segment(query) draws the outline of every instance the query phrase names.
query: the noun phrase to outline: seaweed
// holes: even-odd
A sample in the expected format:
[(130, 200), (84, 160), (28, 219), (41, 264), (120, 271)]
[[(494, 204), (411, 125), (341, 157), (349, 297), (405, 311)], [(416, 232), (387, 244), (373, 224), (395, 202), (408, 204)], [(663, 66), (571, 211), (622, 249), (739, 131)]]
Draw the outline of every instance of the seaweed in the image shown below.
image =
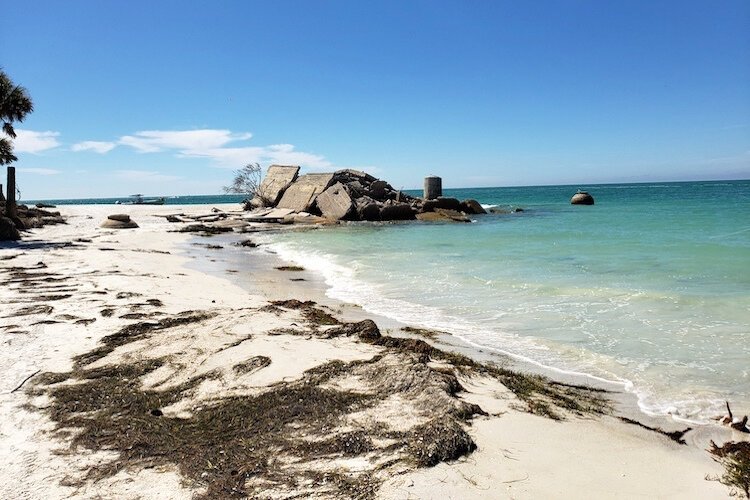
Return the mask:
[(433, 419), (426, 423), (418, 426), (408, 433), (408, 450), (418, 465), (430, 467), (444, 461), (453, 460), (470, 453), (476, 449), (476, 445), (471, 437), (458, 422), (451, 418), (445, 419)]
[(711, 440), (711, 447), (709, 451), (714, 455), (716, 460), (724, 467), (724, 474), (718, 479), (721, 483), (734, 489), (741, 494), (746, 498), (750, 498), (750, 442), (729, 442), (719, 447)]

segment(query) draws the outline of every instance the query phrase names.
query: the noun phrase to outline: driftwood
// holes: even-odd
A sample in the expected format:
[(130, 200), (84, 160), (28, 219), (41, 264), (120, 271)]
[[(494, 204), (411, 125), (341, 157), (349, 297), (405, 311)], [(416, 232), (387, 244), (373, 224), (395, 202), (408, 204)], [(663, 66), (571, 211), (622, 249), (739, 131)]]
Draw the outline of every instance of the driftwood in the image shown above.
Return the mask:
[(37, 370), (25, 378), (24, 377), (23, 381), (12, 390), (11, 393), (15, 393), (16, 392), (29, 380), (41, 371), (42, 370)]
[(750, 430), (747, 425), (748, 421), (748, 416), (746, 415), (741, 419), (735, 418), (732, 412), (728, 401), (726, 401), (727, 415), (719, 419), (720, 423), (727, 425), (733, 429), (745, 433), (750, 433)]

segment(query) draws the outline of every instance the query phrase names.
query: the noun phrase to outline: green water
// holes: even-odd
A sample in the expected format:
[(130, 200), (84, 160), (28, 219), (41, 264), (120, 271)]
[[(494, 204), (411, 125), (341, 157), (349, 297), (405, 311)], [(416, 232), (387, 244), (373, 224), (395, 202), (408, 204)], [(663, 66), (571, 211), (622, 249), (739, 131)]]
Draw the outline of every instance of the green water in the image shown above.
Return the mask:
[[(477, 216), (472, 224), (405, 224), (342, 227), (273, 236), (272, 246), (281, 256), (324, 274), (332, 297), (363, 305), (366, 310), (413, 324), (447, 330), (472, 343), (562, 371), (579, 372), (619, 382), (637, 395), (643, 411), (700, 421), (720, 412), (725, 398), (739, 408), (750, 409), (750, 181), (470, 189), (447, 191), (446, 195), (476, 199), (485, 205), (524, 208), (520, 213)], [(571, 206), (568, 201), (578, 187), (591, 191), (597, 201), (595, 206)]]

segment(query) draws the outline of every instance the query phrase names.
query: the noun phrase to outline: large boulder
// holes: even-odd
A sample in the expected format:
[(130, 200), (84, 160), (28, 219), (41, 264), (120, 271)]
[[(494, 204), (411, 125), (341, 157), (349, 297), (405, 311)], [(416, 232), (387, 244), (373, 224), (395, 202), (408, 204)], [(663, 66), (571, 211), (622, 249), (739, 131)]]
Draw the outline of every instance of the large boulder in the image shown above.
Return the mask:
[(580, 205), (594, 205), (594, 197), (587, 192), (583, 191), (578, 191), (571, 199), (571, 204)]
[(290, 209), (297, 212), (302, 212), (309, 211), (318, 195), (327, 189), (333, 182), (334, 174), (330, 173), (318, 173), (314, 174), (307, 174), (300, 177), (290, 186), (287, 188), (277, 206), (279, 208)]
[(391, 186), (386, 182), (381, 180), (377, 180), (370, 183), (368, 195), (372, 198), (378, 200), (384, 200), (386, 197), (388, 191), (392, 191)]
[(254, 207), (270, 206), (276, 206), (286, 189), (297, 179), (300, 168), (299, 166), (293, 166), (271, 165), (268, 169), (266, 175), (260, 185), (257, 194), (250, 203)]
[(437, 209), (444, 209), (460, 211), (462, 207), (461, 203), (458, 199), (454, 198), (446, 197), (438, 197), (438, 198), (429, 200), (425, 200), (423, 204), (422, 211), (427, 212), (435, 211)]
[(486, 214), (486, 211), (477, 200), (472, 199), (468, 199), (461, 202), (461, 211), (468, 214)]
[(6, 217), (0, 217), (0, 241), (16, 241), (20, 239), (20, 234), (18, 230), (12, 220)]
[(353, 201), (343, 184), (337, 182), (318, 195), (316, 199), (317, 206), (323, 217), (329, 220), (341, 220), (347, 218), (353, 210)]
[(106, 220), (102, 223), (100, 227), (110, 229), (118, 229), (139, 228), (138, 224), (131, 220), (129, 215), (123, 214), (114, 214), (108, 216)]
[(409, 203), (401, 203), (390, 200), (383, 205), (380, 211), (380, 219), (384, 221), (401, 220), (411, 220), (415, 219), (415, 212)]
[(366, 196), (364, 196), (355, 200), (355, 207), (358, 219), (364, 221), (375, 221), (380, 220), (381, 204)]

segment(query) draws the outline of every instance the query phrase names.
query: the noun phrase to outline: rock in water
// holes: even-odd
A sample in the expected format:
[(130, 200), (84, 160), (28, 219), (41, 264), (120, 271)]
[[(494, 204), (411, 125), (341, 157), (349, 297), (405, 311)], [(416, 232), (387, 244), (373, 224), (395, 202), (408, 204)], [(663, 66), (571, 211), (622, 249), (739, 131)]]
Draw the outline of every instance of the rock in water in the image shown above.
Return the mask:
[(468, 199), (461, 202), (461, 211), (468, 214), (486, 214), (486, 211), (477, 200), (472, 199)]
[(594, 199), (588, 192), (582, 191), (578, 191), (571, 199), (571, 204), (584, 205), (594, 205)]
[(100, 227), (104, 228), (113, 229), (117, 229), (138, 228), (139, 226), (135, 222), (131, 220), (129, 215), (123, 214), (112, 214), (114, 215), (109, 215), (107, 219), (102, 223)]
[(415, 219), (415, 212), (409, 204), (390, 201), (381, 207), (380, 215), (380, 219), (384, 221), (397, 220), (411, 220)]

